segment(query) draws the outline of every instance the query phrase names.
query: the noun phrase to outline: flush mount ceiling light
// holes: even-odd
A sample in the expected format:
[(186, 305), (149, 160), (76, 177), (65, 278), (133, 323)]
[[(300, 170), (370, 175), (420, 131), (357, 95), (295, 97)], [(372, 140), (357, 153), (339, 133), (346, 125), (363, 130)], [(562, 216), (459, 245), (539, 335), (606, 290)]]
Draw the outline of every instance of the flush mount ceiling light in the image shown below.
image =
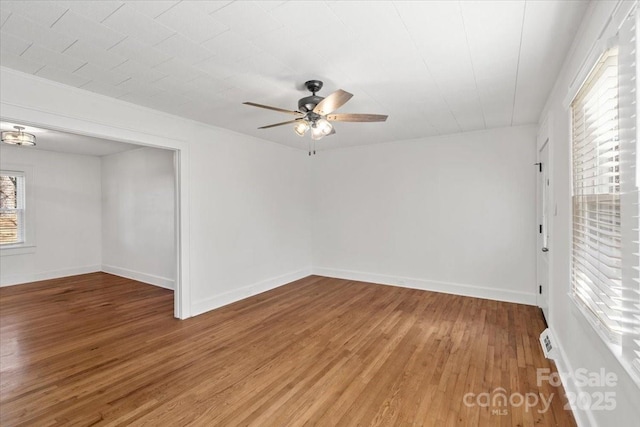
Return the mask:
[(1, 142), (13, 145), (36, 146), (36, 140), (35, 135), (28, 133), (23, 132), (24, 127), (18, 126), (13, 126), (17, 131), (1, 131)]
[(297, 119), (261, 127), (258, 129), (265, 129), (294, 123), (294, 132), (302, 137), (311, 129), (311, 138), (315, 141), (336, 133), (331, 121), (354, 122), (381, 122), (387, 119), (388, 115), (370, 114), (331, 114), (346, 103), (353, 95), (340, 89), (332, 93), (325, 98), (315, 95), (323, 86), (323, 81), (315, 80), (305, 82), (305, 87), (313, 94), (298, 100), (298, 110), (295, 111), (249, 102), (243, 104), (294, 115)]

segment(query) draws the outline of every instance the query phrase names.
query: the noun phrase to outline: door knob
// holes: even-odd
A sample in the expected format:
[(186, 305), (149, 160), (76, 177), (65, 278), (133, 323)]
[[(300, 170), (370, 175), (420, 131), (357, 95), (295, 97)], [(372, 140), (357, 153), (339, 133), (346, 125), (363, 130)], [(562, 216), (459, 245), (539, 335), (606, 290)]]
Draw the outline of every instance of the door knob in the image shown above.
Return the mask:
[(550, 250), (546, 247), (542, 247), (542, 252), (547, 252)]

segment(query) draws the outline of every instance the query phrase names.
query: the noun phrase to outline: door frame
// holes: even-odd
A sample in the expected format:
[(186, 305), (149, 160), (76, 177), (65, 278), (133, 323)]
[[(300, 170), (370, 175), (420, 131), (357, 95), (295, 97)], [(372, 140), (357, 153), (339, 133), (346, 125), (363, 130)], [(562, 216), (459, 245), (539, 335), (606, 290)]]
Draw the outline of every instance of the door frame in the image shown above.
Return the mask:
[[(544, 239), (539, 233), (538, 228), (542, 223), (542, 203), (543, 191), (540, 187), (541, 183), (541, 178), (538, 174), (540, 173), (537, 165), (535, 170), (536, 176), (536, 276), (536, 287), (535, 292), (537, 305), (541, 308), (548, 323), (549, 320), (550, 306), (549, 294), (552, 288), (551, 277), (552, 263), (551, 248), (549, 252), (543, 253), (542, 250)], [(555, 214), (555, 206), (553, 194), (553, 159), (552, 150), (553, 146), (551, 136), (552, 119), (548, 114), (539, 126), (536, 141), (536, 158), (538, 163), (543, 163), (541, 156), (541, 152), (546, 144), (547, 154), (546, 164), (541, 165), (543, 173), (546, 171), (547, 178), (549, 182), (546, 195), (547, 201), (546, 206), (547, 214), (546, 229), (541, 233), (549, 236), (547, 240), (547, 247), (553, 233), (553, 221), (552, 219)], [(540, 263), (546, 262), (547, 266), (545, 280), (540, 280)], [(546, 283), (546, 288), (541, 294), (539, 289), (540, 283)], [(545, 257), (543, 262), (542, 258)]]

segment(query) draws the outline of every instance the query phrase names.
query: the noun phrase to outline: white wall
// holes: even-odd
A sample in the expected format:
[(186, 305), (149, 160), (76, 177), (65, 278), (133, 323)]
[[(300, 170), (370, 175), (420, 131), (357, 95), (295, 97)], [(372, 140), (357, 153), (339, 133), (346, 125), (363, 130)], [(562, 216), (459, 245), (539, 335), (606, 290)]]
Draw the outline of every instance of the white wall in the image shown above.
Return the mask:
[(185, 318), (308, 275), (311, 267), (310, 234), (310, 189), (309, 158), (303, 151), (206, 125), (0, 67), (0, 105), (3, 118), (14, 122), (144, 145), (177, 149), (180, 167), (178, 171), (180, 242), (178, 250), (181, 261), (177, 274), (176, 315)]
[(194, 286), (192, 297), (195, 312), (201, 312), (223, 303), (230, 302), (310, 274), (311, 260), (311, 230), (309, 158), (306, 152), (237, 134), (218, 131), (214, 133), (205, 126), (194, 130), (190, 163), (191, 245), (191, 273)]
[[(563, 356), (559, 363), (559, 369), (569, 373), (582, 368), (595, 373), (602, 369), (615, 373), (619, 380), (615, 389), (589, 388), (582, 390), (588, 393), (610, 391), (615, 392), (616, 407), (614, 411), (576, 411), (583, 425), (614, 426), (632, 425), (634, 420), (640, 419), (640, 391), (620, 364), (569, 298), (570, 286), (571, 204), (570, 145), (570, 113), (564, 103), (569, 93), (569, 88), (580, 70), (588, 71), (590, 67), (589, 61), (597, 59), (598, 48), (591, 50), (605, 28), (612, 13), (616, 8), (617, 2), (593, 2), (587, 11), (582, 25), (541, 117), (541, 125), (548, 117), (552, 168), (551, 175), (551, 196), (558, 213), (550, 219), (550, 264), (549, 323), (560, 344)], [(603, 40), (613, 34), (619, 23), (619, 15), (612, 20), (604, 34)], [(570, 380), (566, 385), (569, 389), (580, 391)]]
[(34, 212), (33, 222), (27, 223), (27, 227), (33, 227), (35, 242), (35, 250), (31, 253), (7, 255), (4, 249), (0, 258), (0, 285), (8, 285), (89, 272), (99, 271), (101, 262), (100, 161), (98, 157), (65, 154), (32, 149), (25, 147), (11, 147), (3, 144), (0, 148), (0, 164), (3, 169), (9, 165), (25, 165), (32, 173), (27, 176), (35, 205), (26, 205)]
[(331, 276), (394, 284), (453, 293), (535, 304), (535, 128), (530, 126), (466, 133), (323, 152), (314, 159), (314, 217), (313, 250), (314, 272)]
[(175, 184), (174, 151), (144, 147), (107, 156), (101, 157), (102, 183), (102, 267), (104, 271), (164, 287), (174, 290), (176, 267), (175, 240)]

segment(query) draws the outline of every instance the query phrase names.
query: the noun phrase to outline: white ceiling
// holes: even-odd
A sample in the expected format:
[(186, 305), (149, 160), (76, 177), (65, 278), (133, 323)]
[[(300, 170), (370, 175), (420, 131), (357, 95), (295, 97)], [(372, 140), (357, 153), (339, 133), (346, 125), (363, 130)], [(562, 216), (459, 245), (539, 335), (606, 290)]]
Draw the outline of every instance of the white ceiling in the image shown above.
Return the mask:
[[(141, 148), (141, 146), (98, 138), (85, 136), (34, 127), (16, 123), (0, 121), (0, 129), (3, 131), (15, 131), (14, 126), (18, 125), (24, 127), (24, 132), (30, 133), (36, 136), (36, 147), (21, 147), (21, 149), (30, 150), (40, 150), (87, 155), (96, 156), (103, 156), (134, 149)], [(4, 148), (6, 145), (2, 143), (1, 147)]]
[(318, 78), (326, 83), (319, 95), (324, 96), (341, 87), (355, 95), (339, 112), (389, 114), (386, 123), (336, 123), (337, 134), (318, 142), (326, 147), (373, 143), (536, 122), (589, 2), (581, 1), (135, 1), (11, 1), (0, 1), (0, 65), (133, 103), (292, 146), (303, 147), (307, 140), (297, 137), (289, 126), (258, 131), (257, 127), (291, 119), (286, 115), (241, 104), (250, 101), (296, 110), (298, 99), (309, 94), (303, 88), (304, 81)]

